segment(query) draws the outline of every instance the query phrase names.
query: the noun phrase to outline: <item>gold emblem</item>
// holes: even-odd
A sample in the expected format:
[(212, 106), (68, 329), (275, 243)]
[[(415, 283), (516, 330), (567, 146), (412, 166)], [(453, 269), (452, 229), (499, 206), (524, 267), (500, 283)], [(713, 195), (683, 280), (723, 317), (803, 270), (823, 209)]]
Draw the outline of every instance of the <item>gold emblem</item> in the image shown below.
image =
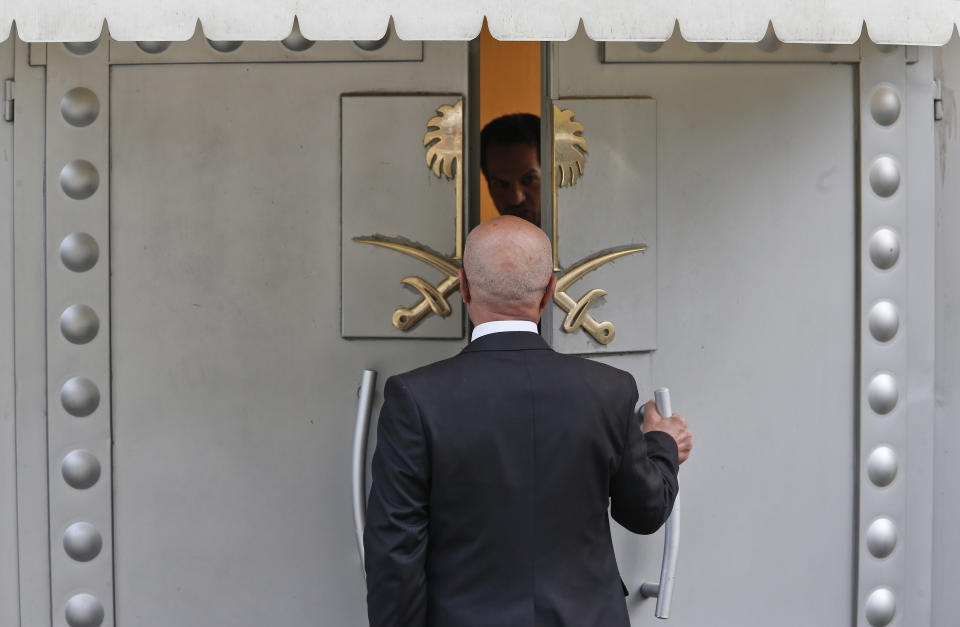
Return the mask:
[(424, 248), (405, 243), (380, 238), (358, 237), (354, 241), (386, 248), (400, 252), (428, 264), (447, 275), (437, 287), (417, 276), (404, 277), (401, 282), (414, 288), (422, 295), (421, 300), (411, 308), (397, 308), (392, 315), (392, 324), (401, 331), (409, 331), (431, 312), (441, 317), (450, 316), (452, 309), (447, 298), (459, 289), (459, 267), (449, 260)]
[(623, 249), (604, 252), (572, 267), (559, 278), (553, 297), (554, 302), (567, 314), (562, 324), (562, 329), (567, 333), (572, 333), (581, 327), (599, 343), (605, 345), (612, 342), (616, 332), (614, 324), (608, 321), (598, 322), (587, 312), (596, 300), (608, 293), (604, 290), (596, 288), (589, 291), (577, 301), (565, 292), (578, 280), (607, 263), (624, 256), (646, 250), (646, 246), (632, 246)]
[(455, 216), (456, 242), (454, 259), (461, 259), (463, 247), (462, 199), (463, 125), (463, 99), (452, 105), (441, 105), (437, 110), (438, 115), (431, 118), (427, 123), (427, 131), (424, 136), (425, 157), (427, 166), (439, 178), (455, 179), (456, 187), (456, 212)]
[(552, 195), (552, 235), (554, 271), (560, 271), (558, 251), (558, 188), (574, 186), (584, 173), (587, 155), (587, 145), (582, 124), (574, 120), (575, 113), (570, 109), (561, 109), (553, 104), (553, 154)]

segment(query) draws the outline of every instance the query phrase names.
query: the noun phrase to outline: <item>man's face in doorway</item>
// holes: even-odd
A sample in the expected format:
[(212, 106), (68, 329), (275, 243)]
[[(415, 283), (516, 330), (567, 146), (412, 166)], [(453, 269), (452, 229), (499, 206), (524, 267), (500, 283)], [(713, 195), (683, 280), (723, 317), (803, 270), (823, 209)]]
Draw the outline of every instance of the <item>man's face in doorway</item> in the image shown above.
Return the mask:
[(536, 147), (523, 144), (491, 144), (486, 147), (486, 175), (489, 193), (498, 212), (502, 215), (513, 215), (540, 226), (540, 207), (541, 171)]

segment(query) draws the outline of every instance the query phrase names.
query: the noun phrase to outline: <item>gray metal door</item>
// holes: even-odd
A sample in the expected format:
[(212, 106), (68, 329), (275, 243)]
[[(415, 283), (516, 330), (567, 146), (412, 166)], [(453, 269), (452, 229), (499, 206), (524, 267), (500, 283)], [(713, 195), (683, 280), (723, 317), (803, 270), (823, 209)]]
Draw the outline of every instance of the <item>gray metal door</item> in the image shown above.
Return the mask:
[[(579, 259), (605, 247), (644, 244), (649, 248), (601, 267), (570, 290), (573, 300), (593, 287), (609, 292), (588, 310), (595, 319), (616, 324), (616, 339), (603, 346), (579, 329), (571, 335), (561, 330), (564, 313), (553, 310), (552, 341), (561, 350), (588, 355), (633, 372), (646, 399), (657, 386), (671, 387), (674, 410), (686, 415), (694, 433), (694, 454), (681, 470), (682, 534), (671, 620), (674, 625), (849, 625), (855, 601), (857, 372), (856, 356), (857, 181), (855, 67), (847, 63), (712, 63), (708, 53), (682, 41), (692, 63), (642, 62), (651, 49), (635, 44), (602, 45), (581, 37), (551, 47), (551, 102), (583, 125), (587, 151), (583, 176), (574, 187), (557, 190), (559, 262), (565, 271)], [(654, 600), (641, 598), (640, 583), (658, 581), (663, 543), (662, 531), (645, 539), (630, 534), (613, 524), (618, 561), (630, 593), (628, 604), (634, 625), (655, 625)], [(749, 45), (748, 55), (765, 54)]]
[(43, 49), (47, 75), (47, 282), (49, 346), (51, 591), (53, 624), (118, 624), (143, 625), (357, 625), (365, 623), (365, 585), (355, 539), (351, 499), (351, 450), (362, 370), (375, 369), (381, 378), (450, 355), (463, 346), (463, 314), (458, 305), (444, 317), (430, 315), (410, 334), (391, 325), (393, 310), (417, 303), (417, 294), (400, 281), (413, 274), (438, 283), (437, 270), (390, 250), (353, 241), (360, 236), (403, 236), (450, 256), (455, 253), (462, 186), (430, 172), (423, 142), (428, 120), (466, 95), (466, 44), (403, 42), (394, 37), (378, 42), (210, 42), (199, 35), (189, 42), (114, 43), (105, 36), (94, 46), (50, 44)]

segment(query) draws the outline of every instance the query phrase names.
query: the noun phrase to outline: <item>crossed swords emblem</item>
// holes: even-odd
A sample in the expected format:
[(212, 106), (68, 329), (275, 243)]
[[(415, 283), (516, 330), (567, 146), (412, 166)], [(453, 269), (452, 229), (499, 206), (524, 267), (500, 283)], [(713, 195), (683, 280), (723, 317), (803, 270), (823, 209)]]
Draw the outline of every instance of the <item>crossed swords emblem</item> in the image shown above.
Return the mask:
[[(457, 263), (424, 248), (383, 238), (359, 237), (353, 241), (382, 247), (405, 254), (429, 265), (447, 276), (436, 286), (417, 276), (407, 276), (400, 281), (420, 292), (421, 300), (409, 308), (397, 307), (392, 316), (393, 326), (402, 331), (409, 331), (431, 313), (444, 317), (449, 316), (453, 310), (447, 298), (460, 288)], [(615, 325), (609, 321), (599, 322), (589, 314), (590, 307), (600, 298), (608, 294), (604, 289), (593, 288), (576, 301), (566, 291), (587, 274), (616, 259), (630, 254), (647, 251), (645, 245), (635, 245), (604, 251), (569, 268), (558, 279), (553, 300), (566, 314), (561, 327), (566, 333), (573, 333), (581, 327), (600, 344), (609, 344), (615, 338)]]

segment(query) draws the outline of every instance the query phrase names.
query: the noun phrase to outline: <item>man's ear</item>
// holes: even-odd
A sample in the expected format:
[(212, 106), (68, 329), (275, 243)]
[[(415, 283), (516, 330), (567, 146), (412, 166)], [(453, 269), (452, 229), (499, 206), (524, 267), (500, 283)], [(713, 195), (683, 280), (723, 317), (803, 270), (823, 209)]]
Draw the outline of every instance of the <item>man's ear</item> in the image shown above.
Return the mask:
[(460, 283), (460, 290), (463, 302), (466, 304), (470, 304), (471, 300), (471, 296), (469, 292), (469, 288), (465, 273), (462, 268), (458, 270), (458, 274)]
[(554, 293), (556, 287), (557, 279), (556, 275), (551, 275), (551, 278), (539, 305), (539, 311), (542, 312), (546, 307), (549, 303)]

